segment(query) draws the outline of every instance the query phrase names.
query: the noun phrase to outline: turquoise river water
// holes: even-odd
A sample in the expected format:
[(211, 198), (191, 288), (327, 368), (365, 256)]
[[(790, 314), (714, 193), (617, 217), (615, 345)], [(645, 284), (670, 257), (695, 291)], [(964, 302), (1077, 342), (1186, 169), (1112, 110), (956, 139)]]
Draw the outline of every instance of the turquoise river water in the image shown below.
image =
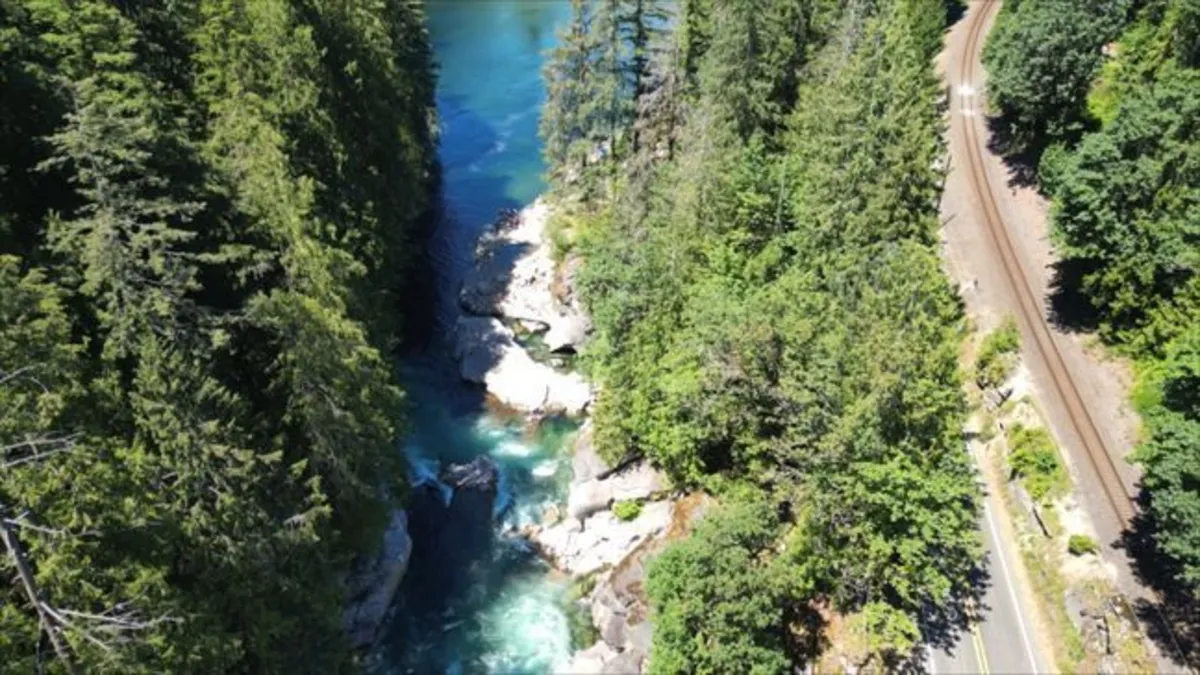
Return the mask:
[(543, 188), (537, 124), (544, 93), (540, 75), (543, 60), (570, 8), (566, 0), (429, 0), (428, 7), (431, 34), (439, 69), (438, 105), (442, 129), (440, 152), (444, 181), (440, 216), (428, 241), (429, 315), (410, 318), (431, 328), (404, 357), (403, 375), (412, 410), (410, 436), (404, 443), (415, 485), (426, 494), (441, 488), (435, 479), (440, 466), (488, 455), (501, 467), (500, 493), (495, 506), (496, 519), (490, 523), (433, 522), (415, 511), (410, 526), (415, 545), (396, 616), (381, 651), (383, 673), (549, 673), (566, 662), (571, 652), (568, 624), (561, 607), (565, 586), (517, 540), (501, 536), (503, 530), (536, 521), (546, 506), (562, 500), (570, 468), (560, 449), (571, 430), (570, 424), (548, 424), (531, 433), (520, 420), (487, 410), (479, 390), (461, 383), (450, 355), (453, 323), (458, 314), (457, 293), (470, 262), (475, 240), (502, 208), (518, 208), (533, 200)]

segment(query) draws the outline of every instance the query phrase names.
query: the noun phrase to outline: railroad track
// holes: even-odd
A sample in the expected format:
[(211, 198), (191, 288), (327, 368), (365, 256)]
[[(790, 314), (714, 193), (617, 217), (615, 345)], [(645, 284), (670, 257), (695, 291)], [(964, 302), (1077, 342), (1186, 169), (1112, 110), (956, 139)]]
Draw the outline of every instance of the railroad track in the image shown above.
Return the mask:
[[(979, 197), (987, 230), (1002, 259), (1003, 267), (1017, 297), (1019, 310), (1018, 321), (1026, 343), (1041, 356), (1049, 371), (1054, 391), (1063, 402), (1073, 431), (1081, 444), (1089, 464), (1101, 483), (1106, 501), (1124, 531), (1129, 528), (1137, 512), (1135, 497), (1120, 478), (1117, 468), (1081, 396), (1043, 315), (1039, 295), (1029, 283), (1001, 214), (985, 170), (982, 140), (974, 117), (963, 114), (953, 117), (962, 124), (966, 141), (966, 172), (972, 189)], [(980, 71), (979, 44), (989, 17), (1001, 3), (985, 1), (976, 4), (972, 13), (966, 48), (958, 64), (960, 86), (981, 82)], [(976, 97), (977, 116), (982, 117), (984, 111), (977, 95), (960, 90), (956, 99), (965, 107), (967, 98)]]
[[(975, 98), (976, 115), (959, 114), (951, 118), (962, 125), (966, 146), (966, 172), (971, 189), (978, 195), (983, 208), (983, 217), (991, 239), (1001, 256), (1004, 270), (1013, 288), (1019, 307), (1018, 321), (1026, 343), (1041, 356), (1049, 371), (1054, 391), (1063, 402), (1073, 432), (1079, 440), (1088, 464), (1100, 482), (1108, 505), (1123, 531), (1128, 531), (1137, 513), (1136, 496), (1120, 477), (1115, 462), (1082, 398), (1042, 313), (1039, 294), (1029, 282), (998, 207), (984, 164), (983, 144), (975, 117), (983, 118), (984, 112), (978, 92), (960, 89), (955, 101), (966, 110), (966, 99)], [(966, 47), (957, 65), (960, 85), (981, 83), (980, 41), (989, 18), (1002, 3), (991, 0), (981, 0), (972, 7)], [(1195, 673), (1188, 653), (1183, 650), (1171, 624), (1158, 610), (1163, 598), (1155, 589), (1144, 588), (1157, 617), (1157, 622), (1170, 639), (1169, 647), (1187, 673)]]

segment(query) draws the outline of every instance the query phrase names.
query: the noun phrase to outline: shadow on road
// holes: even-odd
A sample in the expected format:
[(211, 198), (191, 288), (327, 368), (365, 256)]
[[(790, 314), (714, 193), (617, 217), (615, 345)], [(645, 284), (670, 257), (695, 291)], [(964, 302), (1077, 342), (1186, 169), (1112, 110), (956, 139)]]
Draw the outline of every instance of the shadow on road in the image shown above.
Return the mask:
[(906, 662), (897, 665), (895, 672), (913, 674), (930, 672), (926, 648), (954, 655), (957, 649), (968, 640), (971, 622), (984, 619), (992, 609), (984, 600), (992, 584), (990, 569), (991, 565), (990, 556), (985, 556), (971, 575), (969, 587), (958, 590), (945, 605), (926, 607), (922, 621), (922, 644)]

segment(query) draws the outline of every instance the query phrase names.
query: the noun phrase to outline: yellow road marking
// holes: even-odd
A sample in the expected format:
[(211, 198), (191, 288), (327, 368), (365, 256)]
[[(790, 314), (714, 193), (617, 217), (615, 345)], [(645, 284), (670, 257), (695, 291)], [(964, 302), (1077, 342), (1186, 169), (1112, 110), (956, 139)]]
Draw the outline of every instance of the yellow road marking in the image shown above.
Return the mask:
[(977, 623), (971, 623), (971, 635), (980, 671), (980, 675), (989, 675), (990, 672), (982, 637)]

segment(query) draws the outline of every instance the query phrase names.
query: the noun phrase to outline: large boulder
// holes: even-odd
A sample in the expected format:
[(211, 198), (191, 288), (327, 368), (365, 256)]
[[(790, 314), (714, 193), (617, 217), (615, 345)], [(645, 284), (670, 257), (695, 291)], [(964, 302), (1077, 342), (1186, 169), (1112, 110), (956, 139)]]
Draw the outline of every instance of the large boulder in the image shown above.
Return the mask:
[(474, 490), (489, 494), (494, 495), (497, 489), (499, 478), (499, 470), (494, 461), (486, 457), (480, 457), (469, 463), (463, 464), (451, 464), (441, 473), (441, 481), (453, 489), (456, 493), (462, 490)]
[(411, 535), (418, 544), (406, 585), (420, 595), (427, 589), (436, 589), (449, 607), (479, 584), (473, 573), (479, 561), (490, 560), (494, 554), (496, 509), (500, 475), (498, 466), (489, 458), (482, 457), (468, 463), (449, 465), (437, 472), (437, 477), (413, 487), (409, 505)]
[(489, 393), (505, 405), (523, 412), (562, 412), (573, 415), (583, 414), (592, 399), (591, 387), (579, 374), (560, 373), (549, 366), (536, 361), (518, 344), (512, 331), (495, 318), (463, 316), (457, 320), (455, 354), (460, 363), (460, 375), (467, 381), (483, 384)]
[(575, 312), (566, 313), (560, 320), (551, 323), (543, 339), (549, 351), (555, 353), (575, 353), (586, 341), (588, 336), (592, 329), (591, 323), (585, 314)]
[(603, 641), (599, 641), (590, 647), (575, 654), (570, 663), (563, 672), (570, 675), (595, 675), (602, 672), (607, 664), (619, 655), (618, 653)]
[(605, 663), (600, 671), (601, 675), (628, 675), (642, 672), (648, 652), (640, 652), (636, 650), (628, 649), (617, 654)]
[(529, 538), (540, 552), (560, 569), (575, 575), (586, 575), (620, 562), (641, 543), (664, 532), (671, 523), (672, 504), (668, 500), (645, 504), (637, 518), (630, 521), (621, 521), (610, 511), (602, 511), (586, 519), (581, 528), (578, 521), (569, 519), (547, 528), (533, 531)]
[[(546, 333), (545, 340), (550, 350), (556, 352), (575, 352), (592, 330), (590, 321), (574, 299), (564, 302), (555, 295), (555, 263), (552, 246), (546, 232), (550, 211), (545, 201), (540, 199), (519, 212), (502, 214), (495, 225), (480, 238), (476, 248), (475, 263), (468, 271), (460, 293), (460, 304), (467, 312), (478, 316), (503, 318)], [(577, 268), (571, 272), (572, 285)]]
[(595, 447), (593, 424), (589, 418), (580, 428), (576, 434), (573, 445), (572, 454), (573, 484), (579, 484), (599, 477), (610, 472), (610, 467), (606, 461), (601, 458)]
[(451, 523), (470, 523), (471, 528), (478, 527), (485, 531), (490, 531), (499, 484), (499, 469), (492, 459), (485, 457), (480, 457), (469, 463), (448, 465), (441, 474), (441, 482), (450, 487), (453, 491), (446, 517)]
[(611, 496), (614, 501), (637, 500), (647, 499), (665, 490), (666, 484), (663, 474), (645, 462), (639, 462), (604, 478), (604, 482), (610, 486)]
[(608, 509), (612, 503), (612, 493), (611, 486), (603, 481), (594, 479), (572, 485), (568, 494), (567, 512), (569, 517), (581, 521), (597, 513)]
[(380, 552), (373, 558), (361, 560), (348, 580), (348, 595), (351, 601), (344, 615), (346, 631), (354, 648), (364, 648), (372, 644), (386, 617), (407, 569), (412, 550), (412, 540), (407, 530), (408, 521), (407, 512), (400, 510), (395, 512), (384, 535)]
[[(666, 482), (662, 474), (647, 463), (639, 462), (614, 473), (600, 471), (593, 477), (572, 483), (568, 495), (568, 515), (578, 520), (583, 520), (619, 501), (637, 501), (649, 499), (666, 491)], [(597, 456), (595, 463), (585, 458), (581, 461), (583, 475), (587, 475), (603, 463)]]

